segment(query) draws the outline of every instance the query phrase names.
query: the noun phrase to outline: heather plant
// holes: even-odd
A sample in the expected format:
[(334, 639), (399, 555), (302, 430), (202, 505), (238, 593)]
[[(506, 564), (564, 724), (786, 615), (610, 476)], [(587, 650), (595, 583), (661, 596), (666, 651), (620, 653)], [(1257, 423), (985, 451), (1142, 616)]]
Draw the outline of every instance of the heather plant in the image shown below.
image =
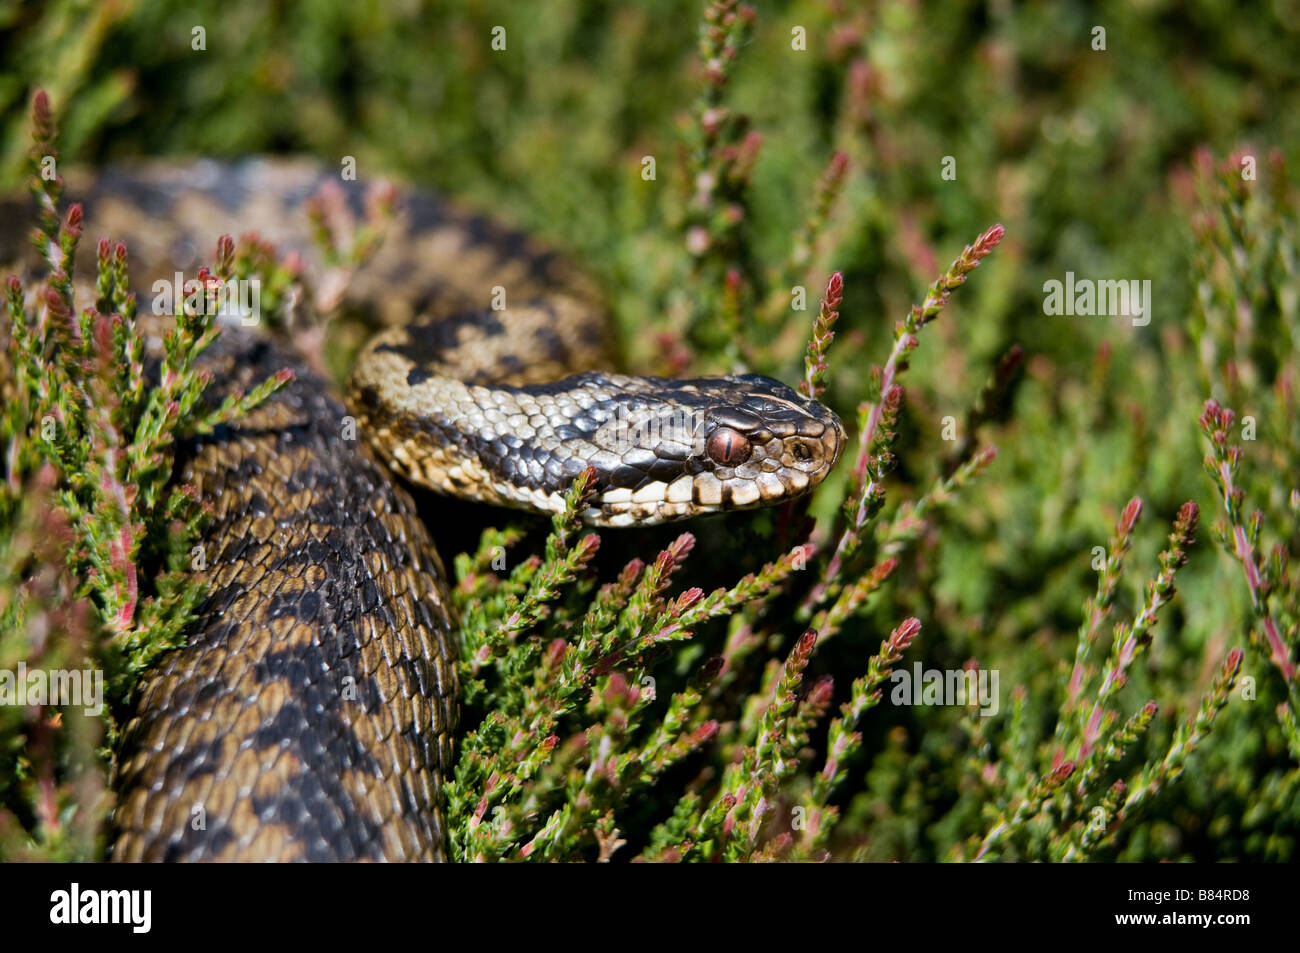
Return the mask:
[[(218, 335), (213, 312), (183, 304), (163, 338), (152, 376), (146, 369), (146, 335), (129, 281), (126, 247), (99, 239), (93, 288), (81, 281), (75, 264), (83, 217), (79, 204), (63, 209), (54, 124), (48, 96), (39, 91), (34, 98), (33, 190), (40, 222), (32, 236), (45, 276), (28, 287), (15, 275), (6, 279), (7, 319), (0, 322), (5, 361), (0, 367), (5, 413), (0, 422), (0, 440), (8, 449), (0, 498), (0, 538), (5, 542), (0, 580), (0, 668), (7, 672), (75, 672), (85, 693), (95, 672), (104, 682), (104, 694), (81, 706), (29, 691), (0, 705), (5, 744), (0, 754), (0, 858), (94, 859), (100, 849), (105, 760), (93, 751), (102, 737), (106, 758), (116, 739), (116, 712), (129, 699), (142, 672), (162, 653), (180, 644), (205, 590), (199, 541), (205, 514), (192, 488), (172, 481), (176, 440), (207, 432), (246, 413), (292, 379), (288, 370), (211, 408), (199, 400), (212, 377), (195, 363)], [(249, 273), (255, 248), (221, 237), (215, 271), (199, 270), (197, 283)], [(79, 294), (94, 302), (79, 307)]]
[[(30, 82), (55, 48), (72, 146), (95, 161), (133, 153), (304, 150), (452, 191), (569, 247), (604, 281), (629, 365), (664, 374), (764, 371), (832, 404), (851, 430), (846, 458), (807, 506), (692, 523), (655, 536), (589, 532), (578, 523), (587, 476), (546, 531), (523, 519), (489, 530), (453, 558), (465, 716), (448, 797), (452, 855), (461, 860), (1291, 860), (1300, 826), (1297, 657), (1300, 435), (1296, 420), (1296, 209), (1284, 156), (1297, 148), (1297, 130), (1274, 100), (1296, 80), (1281, 13), (1205, 3), (1174, 18), (1168, 6), (997, 8), (977, 15), (962, 4), (707, 3), (667, 0), (617, 9), (574, 0), (535, 10), (451, 2), (433, 32), (409, 9), (294, 3), (266, 22), (251, 3), (110, 5), (80, 34), (52, 15), (2, 41), (23, 51), (11, 89)], [(204, 416), (161, 416), (144, 463), (109, 482), (139, 504), (121, 520), (81, 477), (64, 505), (64, 480), (105, 464), (104, 451), (43, 450), (32, 396), (3, 435), (25, 447), (0, 527), (0, 597), (6, 607), (1, 666), (97, 657), (123, 698), (147, 660), (178, 640), (200, 589), (181, 568), (202, 516), (170, 478), (168, 446)], [(7, 856), (95, 857), (113, 723), (1, 707), (0, 850)], [(121, 460), (134, 459), (131, 409), (168, 403), (130, 362), (95, 364), (96, 316), (69, 348), (97, 372), (28, 357), (20, 338), (72, 309), (64, 276), (18, 298), (5, 393), (85, 394), (76, 418)], [(1152, 279), (1154, 321), (1046, 314), (1044, 283), (1064, 276)], [(327, 195), (312, 214), (335, 275), (303, 293), (330, 302), (377, 237), (366, 227), (349, 240)], [(97, 311), (132, 351), (125, 263), (111, 243), (101, 257)], [(69, 276), (75, 222), (45, 193), (44, 244)], [(194, 392), (193, 365), (179, 356), (171, 401)], [(110, 521), (76, 544), (81, 511)], [(215, 24), (251, 39), (232, 49)], [(127, 526), (141, 541), (112, 549)], [(504, 22), (504, 50), (487, 42)]]

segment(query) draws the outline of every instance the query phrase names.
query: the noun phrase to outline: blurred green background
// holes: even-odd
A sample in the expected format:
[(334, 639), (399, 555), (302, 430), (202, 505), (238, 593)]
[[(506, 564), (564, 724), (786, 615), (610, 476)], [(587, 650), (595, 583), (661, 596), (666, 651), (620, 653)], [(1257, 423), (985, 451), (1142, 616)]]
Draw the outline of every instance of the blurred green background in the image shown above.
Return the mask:
[[(994, 222), (1006, 224), (1007, 239), (930, 329), (913, 361), (891, 495), (906, 498), (940, 471), (942, 417), (961, 419), (1000, 356), (1017, 343), (1027, 354), (1003, 422), (981, 433), (1001, 450), (992, 471), (893, 584), (885, 604), (841, 640), (853, 655), (907, 611), (926, 618), (926, 664), (959, 666), (972, 655), (1028, 688), (1037, 719), (1050, 730), (1062, 660), (1071, 657), (1081, 604), (1096, 582), (1088, 562), (1130, 495), (1145, 498), (1148, 516), (1136, 545), (1119, 616), (1135, 606), (1173, 513), (1186, 498), (1200, 500), (1208, 523), (1217, 515), (1195, 420), (1205, 397), (1226, 395), (1196, 355), (1194, 244), (1182, 197), (1195, 150), (1295, 158), (1300, 137), (1300, 1), (1130, 0), (1123, 2), (758, 2), (752, 41), (740, 54), (725, 99), (762, 137), (744, 212), (742, 243), (757, 268), (754, 297), (765, 300), (764, 269), (786, 259), (824, 168), (837, 150), (849, 156), (849, 178), (807, 272), (811, 309), (830, 269), (844, 271), (846, 289), (828, 399), (850, 421), (870, 363), (884, 361), (894, 323), (965, 244)], [(109, 2), (0, 3), (0, 185), (16, 189), (24, 177), (30, 91), (44, 85), (61, 115), (63, 155), (89, 165), (138, 156), (309, 153), (331, 163), (355, 155), (361, 172), (439, 188), (547, 237), (589, 268), (606, 286), (630, 364), (654, 371), (663, 364), (654, 331), (682, 331), (688, 254), (683, 240), (691, 107), (699, 99), (698, 2), (244, 2)], [(1290, 857), (1299, 821), (1277, 764), (1278, 739), (1229, 710), (1227, 736), (1197, 785), (1180, 787), (1164, 817), (1120, 848), (1127, 857)], [(896, 715), (913, 731), (874, 730), (878, 758), (851, 812), (873, 832), (871, 857), (936, 856), (962, 825), (933, 794), (962, 740), (951, 730), (925, 730), (942, 713), (918, 711)], [(1153, 679), (1138, 690), (1185, 714), (1227, 646), (1239, 644), (1248, 602), (1238, 567), (1217, 556), (1206, 531), (1156, 639)], [(1152, 323), (1136, 328), (1125, 318), (1044, 316), (1042, 283), (1066, 275), (1152, 281)], [(1279, 321), (1255, 389), (1264, 396), (1295, 346)], [(770, 371), (796, 379), (801, 351), (773, 349)], [(1291, 487), (1265, 475), (1249, 491), (1277, 506)], [(702, 348), (693, 355), (699, 370), (715, 370), (729, 358)], [(1292, 422), (1262, 417), (1262, 428), (1290, 434)], [(656, 182), (640, 176), (645, 155), (658, 161)], [(506, 50), (490, 47), (495, 26), (505, 26)], [(795, 28), (806, 30), (807, 50), (791, 48)], [(192, 49), (195, 26), (204, 28), (206, 49)], [(956, 178), (941, 177), (945, 156), (955, 160)], [(1238, 413), (1267, 414), (1263, 398)], [(1277, 803), (1257, 804), (1275, 781)]]

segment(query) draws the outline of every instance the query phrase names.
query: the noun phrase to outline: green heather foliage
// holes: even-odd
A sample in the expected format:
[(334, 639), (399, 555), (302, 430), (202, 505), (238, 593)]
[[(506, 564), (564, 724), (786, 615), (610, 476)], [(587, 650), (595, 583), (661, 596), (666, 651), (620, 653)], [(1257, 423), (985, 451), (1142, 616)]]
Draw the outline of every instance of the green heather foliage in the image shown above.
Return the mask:
[[(850, 449), (808, 506), (697, 521), (656, 536), (587, 531), (577, 521), (585, 478), (543, 540), (521, 516), (450, 560), (462, 623), (464, 727), (448, 792), (454, 857), (464, 860), (1293, 860), (1300, 826), (1300, 590), (1288, 561), (1300, 553), (1297, 202), (1285, 160), (1297, 155), (1300, 22), (1290, 6), (1200, 2), (998, 4), (816, 1), (746, 4), (676, 0), (358, 4), (161, 2), (1, 4), (0, 182), (15, 189), (29, 173), (29, 96), (42, 85), (59, 111), (63, 151), (88, 164), (143, 155), (287, 152), (356, 159), (361, 175), (444, 189), (567, 248), (605, 285), (628, 367), (650, 373), (769, 372), (831, 403), (850, 428)], [(0, 512), (0, 668), (94, 664), (107, 671), (111, 699), (102, 724), (68, 709), (0, 707), (0, 857), (87, 858), (100, 852), (114, 723), (144, 664), (178, 640), (203, 583), (187, 559), (202, 517), (185, 488), (169, 484), (172, 441), (214, 423), (193, 404), (203, 381), (190, 366), (211, 328), (188, 316), (167, 351), (175, 374), (144, 378), (122, 251), (102, 244), (97, 277), (70, 272), (80, 215), (38, 179), (45, 279), (7, 291)], [(1075, 278), (1151, 281), (1145, 316), (1046, 315), (1044, 283)], [(917, 672), (995, 691), (983, 704), (936, 704)], [(36, 155), (51, 151), (52, 119), (37, 105)], [(252, 266), (227, 240), (213, 272)], [(96, 301), (70, 300), (75, 279), (98, 282)]]
[[(213, 314), (182, 309), (164, 336), (152, 385), (145, 370), (146, 330), (138, 324), (125, 246), (99, 240), (93, 303), (79, 307), (74, 258), (81, 238), (82, 208), (61, 209), (62, 180), (45, 161), (58, 155), (49, 100), (43, 90), (34, 96), (33, 190), (41, 222), (31, 237), (43, 261), (45, 279), (27, 290), (16, 276), (6, 281), (7, 316), (0, 323), (0, 391), (5, 399), (0, 441), (7, 449), (0, 503), (0, 671), (67, 669), (104, 672), (104, 693), (94, 698), (83, 675), (83, 705), (54, 706), (52, 698), (0, 705), (4, 742), (0, 758), (0, 857), (95, 859), (100, 813), (105, 806), (100, 764), (90, 754), (100, 727), (86, 716), (100, 712), (109, 756), (116, 737), (115, 714), (128, 699), (140, 675), (163, 651), (183, 643), (184, 631), (205, 591), (204, 577), (193, 570), (204, 515), (192, 487), (171, 482), (175, 439), (206, 432), (247, 412), (292, 379), (287, 369), (245, 395), (233, 394), (211, 411), (198, 402), (211, 377), (194, 363), (217, 336)], [(200, 269), (197, 280), (248, 273), (258, 249), (220, 237), (216, 270)]]

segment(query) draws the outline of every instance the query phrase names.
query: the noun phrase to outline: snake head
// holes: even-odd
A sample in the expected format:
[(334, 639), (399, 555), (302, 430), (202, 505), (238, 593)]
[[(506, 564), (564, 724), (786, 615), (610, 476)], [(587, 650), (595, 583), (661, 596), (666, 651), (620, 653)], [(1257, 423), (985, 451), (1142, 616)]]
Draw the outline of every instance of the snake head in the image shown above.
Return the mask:
[[(841, 421), (831, 410), (780, 382), (761, 375), (748, 375), (688, 380), (649, 378), (607, 378), (606, 383), (617, 383), (620, 396), (592, 442), (602, 450), (597, 494), (585, 516), (592, 523), (613, 526), (648, 525), (710, 513), (774, 505), (808, 492), (825, 478), (841, 454), (846, 438)], [(616, 465), (608, 465), (609, 454), (619, 459)]]
[(614, 527), (650, 525), (711, 513), (773, 505), (808, 492), (826, 477), (845, 445), (845, 432), (835, 413), (778, 381), (758, 375), (683, 380), (587, 372), (546, 384), (495, 387), (413, 372), (410, 359), (390, 348), (368, 348), (354, 373), (352, 406), (373, 447), (398, 474), (449, 495), (538, 511), (562, 511), (574, 478), (590, 466), (597, 472), (595, 491), (582, 515), (589, 524)]

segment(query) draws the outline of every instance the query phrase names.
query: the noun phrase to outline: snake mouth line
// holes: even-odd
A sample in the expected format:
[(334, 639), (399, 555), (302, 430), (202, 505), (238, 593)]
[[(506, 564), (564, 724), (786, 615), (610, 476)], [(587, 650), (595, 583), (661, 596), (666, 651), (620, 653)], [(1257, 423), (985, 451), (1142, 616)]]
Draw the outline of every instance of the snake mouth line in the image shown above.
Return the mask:
[(846, 435), (838, 418), (826, 410), (829, 419), (820, 437), (773, 438), (760, 462), (747, 462), (741, 466), (683, 475), (672, 481), (655, 481), (635, 489), (611, 488), (599, 493), (596, 502), (585, 515), (589, 522), (611, 526), (652, 525), (707, 514), (769, 506), (810, 493), (826, 478), (838, 460), (846, 441)]

